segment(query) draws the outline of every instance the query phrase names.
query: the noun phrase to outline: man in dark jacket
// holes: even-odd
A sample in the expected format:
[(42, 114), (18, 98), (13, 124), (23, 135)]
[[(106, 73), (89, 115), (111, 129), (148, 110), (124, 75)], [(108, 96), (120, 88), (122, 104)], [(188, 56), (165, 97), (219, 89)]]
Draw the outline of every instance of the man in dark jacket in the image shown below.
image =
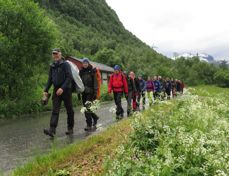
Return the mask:
[(84, 107), (88, 108), (87, 109), (85, 113), (86, 121), (87, 125), (85, 129), (85, 131), (89, 131), (94, 130), (96, 129), (97, 121), (99, 118), (95, 113), (90, 110), (90, 103), (96, 100), (98, 87), (98, 84), (96, 76), (96, 70), (91, 67), (93, 66), (91, 66), (88, 58), (84, 58), (83, 61), (83, 67), (80, 71), (80, 73), (79, 73), (85, 87), (85, 89), (83, 93), (82, 94), (82, 99)]
[(172, 86), (171, 80), (168, 78), (166, 78), (165, 91), (167, 95), (167, 99), (170, 99), (171, 96)]
[(70, 65), (62, 59), (62, 55), (60, 49), (53, 49), (52, 54), (54, 60), (52, 64), (50, 65), (49, 76), (48, 81), (44, 90), (44, 95), (48, 97), (48, 92), (51, 86), (53, 85), (54, 87), (52, 97), (52, 101), (53, 105), (52, 109), (52, 113), (50, 121), (50, 128), (48, 129), (44, 129), (44, 134), (51, 136), (49, 137), (54, 137), (56, 130), (57, 124), (58, 126), (59, 113), (62, 101), (64, 101), (64, 104), (67, 111), (67, 120), (68, 130), (65, 135), (68, 135), (73, 134), (74, 120), (74, 112), (72, 106), (72, 84), (71, 86), (72, 81), (72, 77)]
[(159, 76), (155, 76), (154, 79), (155, 92), (154, 93), (154, 99), (155, 101), (157, 97), (158, 98), (160, 99), (161, 85), (159, 80)]
[(146, 81), (141, 77), (143, 76), (139, 76), (138, 79), (139, 81), (140, 93), (138, 97), (138, 100), (137, 101), (140, 106), (141, 97), (142, 99), (142, 107), (144, 110), (145, 106), (145, 99), (146, 85)]
[(132, 109), (131, 104), (133, 100), (134, 95), (137, 91), (136, 85), (135, 82), (134, 78), (135, 79), (133, 71), (132, 73), (131, 71), (127, 78), (128, 90), (128, 95), (126, 96), (127, 102), (127, 116), (130, 116), (132, 112)]

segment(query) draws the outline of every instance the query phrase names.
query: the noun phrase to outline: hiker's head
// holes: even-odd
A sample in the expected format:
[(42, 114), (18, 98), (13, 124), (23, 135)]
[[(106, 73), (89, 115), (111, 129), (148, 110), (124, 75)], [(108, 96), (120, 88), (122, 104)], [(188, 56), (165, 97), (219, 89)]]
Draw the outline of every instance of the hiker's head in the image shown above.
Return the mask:
[(151, 78), (152, 77), (148, 76), (148, 80), (151, 80)]
[(132, 70), (129, 74), (129, 75), (133, 80), (135, 78), (135, 74)]
[(52, 50), (52, 56), (55, 61), (57, 61), (61, 59), (62, 58), (62, 54), (60, 49), (58, 48), (56, 48)]
[(138, 78), (140, 80), (142, 80), (142, 75), (139, 75)]
[(119, 65), (115, 65), (114, 67), (114, 71), (115, 73), (119, 73), (121, 69)]
[(83, 68), (88, 68), (88, 67), (90, 63), (88, 58), (83, 58), (82, 65), (83, 63)]

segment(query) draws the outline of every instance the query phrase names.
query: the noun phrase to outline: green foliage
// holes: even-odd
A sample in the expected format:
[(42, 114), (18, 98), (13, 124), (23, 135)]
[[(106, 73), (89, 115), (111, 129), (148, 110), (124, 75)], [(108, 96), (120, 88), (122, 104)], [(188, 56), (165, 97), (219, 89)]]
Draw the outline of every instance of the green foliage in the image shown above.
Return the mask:
[(223, 69), (219, 69), (214, 75), (214, 79), (216, 83), (220, 86), (225, 87), (229, 87), (229, 69), (225, 69), (227, 68)]
[(228, 112), (229, 100), (229, 90), (216, 87), (205, 87), (193, 88), (182, 97), (172, 102), (163, 102), (160, 109), (155, 108), (147, 111), (143, 114), (136, 114), (133, 124), (134, 131), (131, 137), (131, 141), (120, 147), (116, 156), (107, 160), (106, 167), (106, 172), (104, 175), (114, 176), (119, 175), (142, 175), (179, 176), (184, 175), (191, 176), (214, 175), (229, 175), (229, 157), (227, 153), (229, 152), (228, 134), (229, 120)]
[(185, 83), (190, 85), (207, 84), (211, 84), (215, 83), (214, 76), (215, 73), (218, 69), (215, 65), (200, 61), (198, 57), (194, 57), (190, 59), (180, 58), (181, 59), (176, 59), (173, 65), (174, 69), (174, 77), (184, 81)]
[(55, 40), (54, 39), (57, 34), (54, 26), (51, 20), (45, 16), (44, 12), (35, 4), (31, 1), (2, 0), (0, 0), (0, 49), (1, 53), (0, 58), (1, 62), (0, 67), (1, 73), (0, 78), (1, 82), (0, 86), (1, 98), (8, 98), (16, 100), (29, 95), (33, 93), (33, 89), (37, 86), (32, 78), (42, 70), (43, 72), (43, 67), (42, 65), (49, 62), (49, 58), (50, 50)]

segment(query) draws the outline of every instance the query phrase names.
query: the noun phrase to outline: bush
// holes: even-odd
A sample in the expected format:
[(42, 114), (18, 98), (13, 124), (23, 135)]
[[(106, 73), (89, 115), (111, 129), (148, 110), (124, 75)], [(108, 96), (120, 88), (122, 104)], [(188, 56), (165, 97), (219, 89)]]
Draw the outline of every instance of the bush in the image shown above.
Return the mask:
[(219, 69), (214, 75), (214, 79), (216, 83), (220, 86), (225, 87), (229, 87), (229, 69)]
[(50, 56), (50, 51), (55, 42), (55, 38), (58, 38), (58, 34), (54, 26), (47, 16), (46, 18), (44, 11), (39, 8), (33, 1), (2, 0), (0, 0), (0, 53), (1, 51), (0, 60), (1, 62), (0, 67), (1, 73), (0, 78), (1, 82), (0, 86), (1, 98), (8, 98), (12, 99), (16, 101), (21, 98), (33, 94), (33, 89), (36, 88), (36, 82), (33, 82), (32, 77), (44, 70), (43, 67), (44, 64), (48, 64)]
[(198, 89), (196, 92), (204, 93), (205, 91), (206, 96), (191, 95), (190, 93), (172, 103), (170, 102), (166, 102), (161, 105), (161, 111), (152, 109), (147, 111), (142, 115), (140, 114), (136, 115), (133, 123), (134, 133), (132, 134), (130, 142), (120, 147), (117, 154), (114, 158), (107, 160), (106, 167), (106, 171), (105, 175), (113, 176), (118, 175), (144, 175), (177, 176), (186, 175), (191, 176), (214, 175), (222, 176), (229, 174), (229, 154), (228, 156), (229, 148), (227, 147), (229, 144), (227, 138), (229, 134), (228, 132), (229, 124), (228, 114), (229, 98), (229, 92), (226, 90), (215, 88), (217, 91), (216, 95), (211, 94), (204, 89)]

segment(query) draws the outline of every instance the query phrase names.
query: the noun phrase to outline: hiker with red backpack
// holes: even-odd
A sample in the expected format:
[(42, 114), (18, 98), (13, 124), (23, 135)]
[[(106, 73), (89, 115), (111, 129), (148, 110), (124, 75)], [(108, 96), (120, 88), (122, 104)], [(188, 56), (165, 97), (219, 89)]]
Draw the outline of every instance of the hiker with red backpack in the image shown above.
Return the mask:
[(80, 71), (79, 73), (82, 80), (85, 88), (83, 93), (82, 94), (82, 99), (84, 107), (86, 107), (85, 115), (86, 119), (87, 127), (83, 130), (87, 131), (91, 131), (96, 129), (97, 121), (100, 118), (94, 113), (96, 112), (92, 112), (90, 108), (92, 102), (97, 99), (98, 89), (98, 81), (96, 75), (96, 69), (91, 66), (88, 58), (84, 58), (82, 62), (83, 63), (83, 67)]
[(121, 69), (119, 65), (115, 65), (114, 68), (114, 72), (110, 77), (108, 87), (108, 92), (110, 95), (113, 91), (115, 103), (116, 105), (116, 119), (118, 120), (124, 117), (124, 111), (122, 107), (121, 100), (123, 94), (124, 92), (127, 98), (128, 94), (128, 88), (127, 81), (125, 76), (121, 71)]

